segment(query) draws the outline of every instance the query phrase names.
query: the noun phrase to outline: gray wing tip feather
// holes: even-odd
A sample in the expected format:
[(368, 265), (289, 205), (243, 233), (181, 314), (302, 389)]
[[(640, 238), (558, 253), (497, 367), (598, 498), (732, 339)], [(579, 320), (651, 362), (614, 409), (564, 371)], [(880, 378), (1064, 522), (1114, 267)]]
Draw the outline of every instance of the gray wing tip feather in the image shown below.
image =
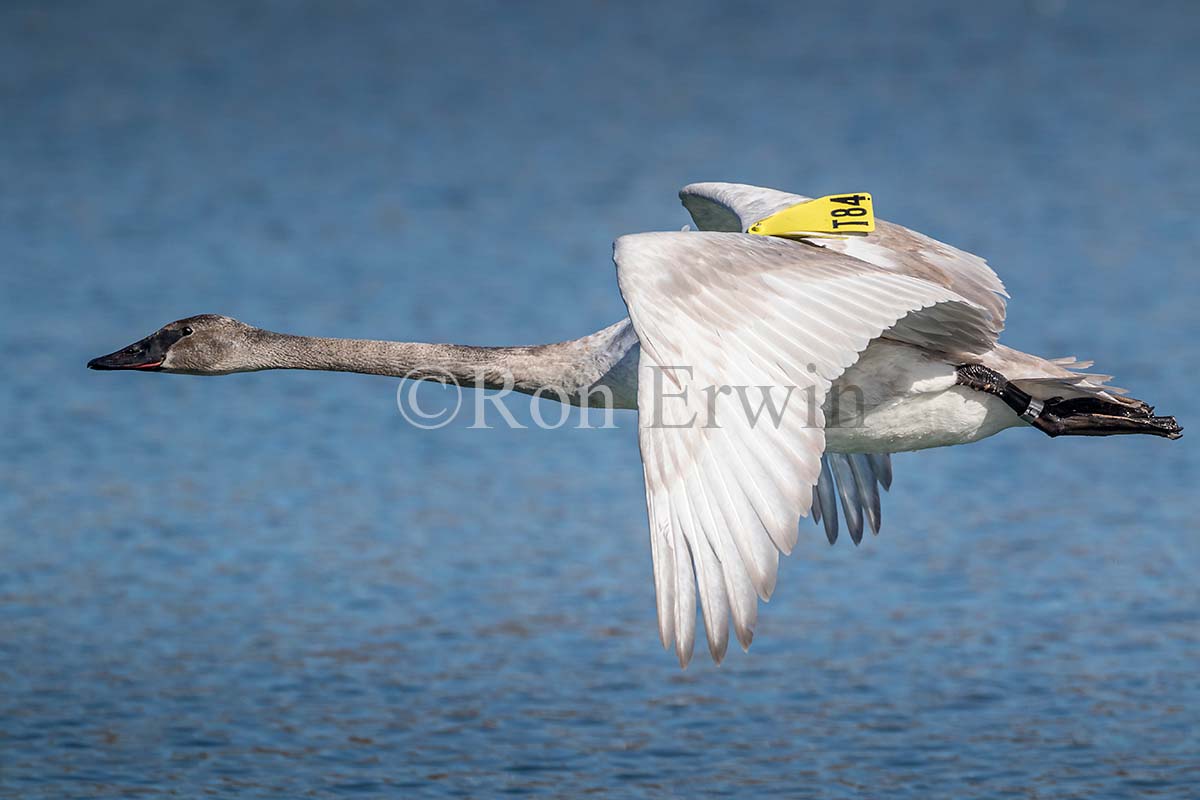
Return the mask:
[(821, 471), (813, 497), (813, 517), (815, 525), (823, 523), (830, 546), (836, 542), (839, 532), (838, 507), (840, 498), (843, 515), (852, 540), (856, 545), (861, 542), (864, 522), (876, 536), (881, 528), (881, 500), (878, 489), (889, 490), (892, 482), (891, 460), (889, 454), (855, 454), (825, 453), (821, 460)]

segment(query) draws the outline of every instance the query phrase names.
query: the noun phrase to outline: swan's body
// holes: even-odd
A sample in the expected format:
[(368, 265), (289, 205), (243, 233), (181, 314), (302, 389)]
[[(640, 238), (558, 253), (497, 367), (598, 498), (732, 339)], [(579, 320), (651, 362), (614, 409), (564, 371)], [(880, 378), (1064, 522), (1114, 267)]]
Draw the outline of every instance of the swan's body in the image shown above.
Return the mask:
[(745, 648), (752, 636), (759, 600), (773, 591), (779, 552), (788, 553), (796, 540), (798, 518), (811, 512), (833, 543), (838, 533), (838, 505), (856, 544), (865, 526), (879, 532), (881, 488), (891, 485), (890, 453), (978, 441), (1009, 427), (1032, 425), (1051, 435), (1145, 433), (1176, 439), (1181, 433), (1174, 420), (1113, 388), (1073, 359), (1047, 360), (997, 344), (1005, 314), (1004, 286), (982, 259), (882, 220), (867, 239), (790, 241), (745, 234), (754, 222), (807, 198), (771, 190), (732, 184), (694, 184), (680, 194), (701, 232), (636, 234), (618, 239), (613, 257), (630, 318), (576, 340), (541, 346), (501, 348), (305, 337), (273, 333), (213, 314), (179, 320), (123, 350), (94, 360), (88, 366), (211, 375), (267, 369), (310, 369), (367, 373), (545, 394), (570, 403), (638, 409), (661, 637), (685, 665), (692, 653), (698, 595), (712, 657), (724, 656), (730, 627)]
[[(831, 385), (830, 396), (842, 396), (852, 387), (863, 391), (862, 415), (855, 414), (853, 407), (834, 420), (828, 400), (822, 407), (827, 420), (825, 452), (838, 453), (902, 452), (977, 441), (1023, 423), (1001, 399), (957, 385), (955, 367), (935, 354), (881, 338), (871, 342), (851, 367)], [(579, 379), (566, 385), (568, 402), (580, 406), (583, 396), (603, 386), (612, 393), (614, 409), (637, 409), (639, 346), (631, 323), (627, 320), (596, 334), (597, 340), (582, 339), (560, 345), (564, 349), (577, 346), (580, 360), (571, 371)], [(531, 392), (542, 384), (521, 382), (516, 390)]]

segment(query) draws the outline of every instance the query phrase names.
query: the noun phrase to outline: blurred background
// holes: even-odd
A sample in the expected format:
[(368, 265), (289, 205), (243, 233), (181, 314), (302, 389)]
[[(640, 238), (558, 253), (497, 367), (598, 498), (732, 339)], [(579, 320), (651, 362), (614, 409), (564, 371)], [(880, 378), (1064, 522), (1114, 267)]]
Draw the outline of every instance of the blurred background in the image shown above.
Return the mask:
[(1046, 356), (1079, 355), (1189, 428), (1200, 416), (1197, 398), (1200, 13), (1192, 2), (885, 3), (729, 3), (7, 2), (0, 6), (0, 414), (0, 794), (34, 798), (224, 794), (244, 796), (679, 796), (1098, 797), (1195, 795), (1199, 749), (1200, 565), (1195, 438), (1050, 439), (1019, 429), (971, 447), (898, 455), (881, 537), (832, 547), (806, 522), (750, 649), (713, 668), (701, 652), (686, 673), (658, 645), (635, 415), (618, 416), (619, 430), (415, 430), (396, 412), (394, 380), (352, 375), (265, 373), (210, 379), (87, 372), (83, 364), (182, 316), (212, 311), (291, 333), (489, 344), (539, 343), (580, 336), (624, 316), (609, 255), (613, 237), (688, 223), (675, 192), (691, 180), (737, 180), (811, 195), (870, 190), (878, 214), (987, 257), (1013, 294), (1005, 343)]

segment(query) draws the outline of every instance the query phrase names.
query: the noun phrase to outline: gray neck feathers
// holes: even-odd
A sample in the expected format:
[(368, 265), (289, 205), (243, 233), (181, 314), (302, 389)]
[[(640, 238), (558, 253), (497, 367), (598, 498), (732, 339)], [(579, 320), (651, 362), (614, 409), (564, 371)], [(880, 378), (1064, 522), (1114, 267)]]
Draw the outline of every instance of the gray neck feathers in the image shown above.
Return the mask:
[(350, 372), (437, 381), (454, 381), (460, 385), (484, 388), (509, 388), (528, 393), (553, 390), (568, 396), (597, 383), (623, 358), (637, 341), (627, 320), (581, 339), (553, 344), (522, 347), (488, 347), (297, 336), (260, 330), (254, 332), (246, 356), (248, 370), (297, 369)]

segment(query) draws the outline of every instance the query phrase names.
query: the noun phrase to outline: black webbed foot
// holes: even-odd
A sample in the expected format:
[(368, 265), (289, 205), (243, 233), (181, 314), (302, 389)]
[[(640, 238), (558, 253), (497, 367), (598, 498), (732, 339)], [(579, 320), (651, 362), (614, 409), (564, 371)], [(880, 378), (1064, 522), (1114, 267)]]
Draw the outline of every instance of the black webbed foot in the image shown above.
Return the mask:
[(1056, 398), (1044, 401), (1042, 410), (1030, 423), (1052, 437), (1067, 435), (1102, 436), (1126, 434), (1147, 434), (1178, 440), (1183, 432), (1173, 416), (1154, 416), (1152, 407), (1146, 404), (1128, 405), (1107, 401), (1100, 398), (1085, 397), (1068, 399)]
[(1052, 437), (1068, 435), (1104, 436), (1126, 434), (1147, 434), (1172, 439), (1180, 439), (1183, 430), (1172, 416), (1154, 416), (1154, 408), (1140, 400), (1126, 399), (1114, 401), (1097, 397), (1053, 398), (1037, 400), (992, 369), (978, 364), (968, 364), (957, 368), (957, 381), (961, 385), (999, 397), (1022, 419)]

